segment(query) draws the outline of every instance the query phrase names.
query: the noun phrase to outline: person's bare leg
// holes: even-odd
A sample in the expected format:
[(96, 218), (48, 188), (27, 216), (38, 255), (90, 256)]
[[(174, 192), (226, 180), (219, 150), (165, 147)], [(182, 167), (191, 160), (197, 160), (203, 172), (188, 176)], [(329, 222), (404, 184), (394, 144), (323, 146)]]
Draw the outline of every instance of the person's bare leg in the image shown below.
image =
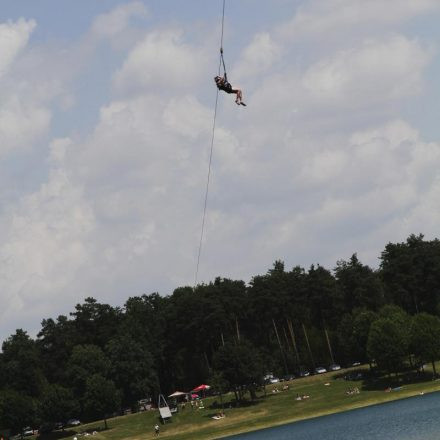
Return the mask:
[(242, 93), (241, 89), (232, 89), (232, 93), (236, 94), (236, 99), (235, 101), (237, 105), (241, 105), (245, 106), (247, 105), (242, 102)]
[(238, 101), (237, 102), (236, 100), (237, 104), (242, 104), (240, 105), (246, 106), (246, 105), (242, 100), (242, 93), (241, 89), (238, 89), (237, 98)]
[(241, 97), (240, 99), (241, 95), (241, 90), (239, 89), (232, 89), (232, 92), (237, 95), (236, 96), (235, 102), (239, 105), (240, 103)]

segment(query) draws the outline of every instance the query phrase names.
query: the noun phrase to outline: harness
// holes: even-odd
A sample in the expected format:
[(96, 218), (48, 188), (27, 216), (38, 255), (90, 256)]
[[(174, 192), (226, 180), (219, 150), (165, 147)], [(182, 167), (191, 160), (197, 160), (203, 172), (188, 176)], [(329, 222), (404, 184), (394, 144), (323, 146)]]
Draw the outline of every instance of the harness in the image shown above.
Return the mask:
[(223, 53), (223, 49), (221, 46), (220, 51), (220, 57), (221, 63), (219, 68), (219, 72), (222, 65), (223, 69), (223, 74), (222, 81), (216, 81), (216, 84), (219, 90), (221, 90), (229, 94), (233, 93), (232, 85), (228, 82), (227, 77), (226, 68)]
[(216, 82), (218, 89), (224, 91), (229, 94), (233, 93), (232, 85), (227, 81), (226, 73), (225, 75), (222, 82)]

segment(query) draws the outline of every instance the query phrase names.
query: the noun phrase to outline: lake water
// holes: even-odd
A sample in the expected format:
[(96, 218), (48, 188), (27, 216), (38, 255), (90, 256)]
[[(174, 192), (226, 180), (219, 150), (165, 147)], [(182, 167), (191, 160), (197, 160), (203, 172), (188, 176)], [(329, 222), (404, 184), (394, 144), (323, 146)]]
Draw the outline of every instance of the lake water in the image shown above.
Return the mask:
[(440, 392), (436, 392), (387, 403), (372, 406), (332, 415), (324, 416), (276, 427), (230, 437), (227, 439), (240, 440), (356, 440), (360, 439), (375, 440), (440, 440)]

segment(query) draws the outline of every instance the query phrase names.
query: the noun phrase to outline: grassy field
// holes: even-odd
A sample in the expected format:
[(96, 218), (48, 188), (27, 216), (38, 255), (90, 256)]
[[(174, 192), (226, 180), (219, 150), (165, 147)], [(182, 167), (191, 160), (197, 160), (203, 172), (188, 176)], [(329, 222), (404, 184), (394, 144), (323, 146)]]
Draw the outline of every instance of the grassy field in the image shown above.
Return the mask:
[[(219, 412), (215, 404), (218, 398), (204, 398), (204, 409), (192, 409), (187, 405), (186, 409), (173, 416), (171, 423), (161, 425), (160, 438), (186, 440), (204, 440), (215, 439), (234, 434), (282, 424), (302, 419), (343, 411), (429, 392), (440, 391), (440, 381), (431, 381), (428, 375), (416, 381), (414, 377), (395, 379), (393, 384), (386, 379), (374, 382), (362, 381), (346, 381), (341, 377), (350, 370), (342, 370), (337, 373), (330, 373), (298, 379), (288, 382), (289, 390), (276, 393), (271, 392), (276, 388), (281, 389), (283, 384), (266, 386), (267, 396), (260, 392), (255, 402), (246, 402), (239, 407), (230, 406), (234, 401), (232, 393), (225, 397), (225, 418), (217, 421), (211, 418)], [(150, 411), (114, 418), (108, 420), (108, 430), (103, 430), (104, 422), (78, 426), (78, 433), (95, 430), (100, 431), (91, 438), (98, 440), (145, 440), (155, 438), (153, 426), (158, 422), (158, 411)], [(360, 390), (359, 394), (347, 395), (347, 390), (356, 387)], [(384, 392), (388, 386), (402, 388), (396, 391)], [(311, 396), (307, 399), (296, 400), (297, 394)], [(72, 438), (75, 432), (71, 431), (63, 434)]]

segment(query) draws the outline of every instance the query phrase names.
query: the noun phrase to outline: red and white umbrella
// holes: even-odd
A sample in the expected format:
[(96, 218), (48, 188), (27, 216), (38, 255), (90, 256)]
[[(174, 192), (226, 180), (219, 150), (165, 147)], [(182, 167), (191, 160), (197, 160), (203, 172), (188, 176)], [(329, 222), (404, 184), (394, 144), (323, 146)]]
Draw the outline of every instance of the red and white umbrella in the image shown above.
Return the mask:
[(203, 391), (207, 390), (211, 388), (210, 386), (205, 384), (202, 384), (192, 390), (191, 392), (196, 392)]

